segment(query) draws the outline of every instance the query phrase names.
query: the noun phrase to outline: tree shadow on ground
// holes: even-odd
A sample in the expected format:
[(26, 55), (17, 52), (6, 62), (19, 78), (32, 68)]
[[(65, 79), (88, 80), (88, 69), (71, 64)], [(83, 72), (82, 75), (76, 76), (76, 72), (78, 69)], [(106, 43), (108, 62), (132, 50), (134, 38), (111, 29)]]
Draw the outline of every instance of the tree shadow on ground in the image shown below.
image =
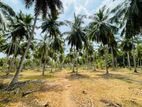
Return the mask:
[(7, 75), (2, 75), (1, 74), (0, 79), (9, 79), (13, 78), (13, 75), (11, 74)]
[(69, 75), (65, 77), (66, 79), (73, 80), (85, 79), (89, 79), (90, 77), (90, 76), (86, 74), (82, 74), (70, 73)]
[(23, 75), (21, 78), (23, 80), (42, 80), (52, 78), (56, 77), (52, 74), (49, 74), (44, 76), (38, 75), (32, 75), (24, 77)]
[(110, 73), (108, 74), (97, 74), (97, 76), (98, 76), (105, 79), (116, 79), (124, 81), (128, 83), (137, 83), (142, 84), (142, 81), (136, 80), (124, 75), (118, 74), (114, 74)]

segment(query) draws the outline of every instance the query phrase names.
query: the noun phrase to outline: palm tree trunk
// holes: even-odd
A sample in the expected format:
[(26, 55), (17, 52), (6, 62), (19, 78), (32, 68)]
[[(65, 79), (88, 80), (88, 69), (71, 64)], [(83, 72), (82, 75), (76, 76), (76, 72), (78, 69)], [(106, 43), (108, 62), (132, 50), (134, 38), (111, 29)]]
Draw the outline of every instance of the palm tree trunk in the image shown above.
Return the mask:
[(6, 71), (6, 76), (8, 76), (9, 75), (11, 71), (12, 59), (8, 58), (8, 62), (7, 60), (8, 65), (7, 72)]
[(74, 47), (73, 51), (74, 49), (73, 58), (72, 62), (73, 60), (73, 65), (72, 72), (75, 73), (75, 61), (76, 63), (75, 59), (76, 61), (75, 54), (75, 48)]
[(75, 64), (73, 62), (73, 65), (72, 72), (75, 73)]
[(118, 66), (118, 61), (116, 56), (115, 58), (115, 68), (119, 67)]
[(131, 65), (130, 58), (130, 54), (131, 53), (127, 52), (127, 58), (128, 64), (128, 68), (131, 69)]
[(138, 67), (140, 67), (140, 59), (138, 57)]
[(137, 67), (136, 60), (135, 51), (133, 51), (133, 56), (134, 68), (134, 72), (137, 73)]
[(76, 74), (78, 74), (78, 65), (76, 65)]
[(45, 69), (46, 61), (44, 61), (42, 73), (42, 76), (46, 75), (45, 74)]
[(75, 50), (75, 57), (76, 65), (75, 63), (76, 67), (76, 74), (78, 74), (78, 51)]
[(39, 66), (39, 70), (40, 72), (40, 68), (42, 67), (42, 59), (40, 57)]
[(111, 46), (111, 48), (112, 59), (112, 63), (113, 71), (115, 68), (115, 60), (113, 50)]
[(50, 73), (53, 73), (53, 63), (51, 63), (51, 64), (50, 67), (51, 65)]
[(93, 68), (95, 72), (96, 70), (96, 58), (93, 58), (94, 62), (93, 67), (95, 68)]
[(123, 54), (123, 66), (125, 69), (125, 56)]
[(140, 58), (140, 68), (142, 65), (142, 60)]
[(9, 67), (9, 72), (13, 71), (14, 69), (13, 70), (14, 66), (15, 65), (16, 67), (16, 64), (13, 63), (15, 63), (15, 54), (11, 59)]
[(17, 65), (17, 60), (16, 62), (17, 57), (15, 55), (14, 60), (15, 66), (14, 67), (14, 71), (16, 71)]
[(140, 63), (139, 61), (140, 64), (140, 68), (142, 65), (142, 61), (140, 57)]
[(11, 62), (9, 58), (11, 49), (12, 47), (12, 45), (10, 45), (10, 47), (8, 51), (7, 58), (6, 56), (8, 66), (7, 70), (6, 75), (9, 75), (10, 71), (10, 68), (9, 70)]
[(105, 62), (106, 74), (109, 74), (108, 67), (107, 56), (108, 52), (107, 54), (108, 50), (106, 50), (105, 55)]
[(10, 86), (17, 82), (18, 80), (18, 78), (19, 74), (23, 67), (23, 63), (28, 51), (29, 51), (29, 50), (33, 36), (34, 36), (34, 32), (37, 20), (38, 15), (35, 16), (35, 17), (33, 26), (31, 34), (29, 39), (28, 40), (27, 48), (26, 49), (20, 61), (19, 65), (13, 78), (9, 85)]

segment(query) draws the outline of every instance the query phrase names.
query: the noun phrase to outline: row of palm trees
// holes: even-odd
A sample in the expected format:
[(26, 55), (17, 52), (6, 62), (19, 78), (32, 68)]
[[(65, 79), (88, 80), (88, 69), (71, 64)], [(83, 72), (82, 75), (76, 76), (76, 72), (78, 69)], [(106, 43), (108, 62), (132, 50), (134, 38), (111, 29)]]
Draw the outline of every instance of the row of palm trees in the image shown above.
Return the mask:
[[(25, 58), (28, 59), (38, 60), (39, 63), (42, 68), (42, 75), (46, 74), (45, 73), (46, 65), (50, 65), (55, 68), (59, 63), (61, 67), (66, 63), (72, 63), (73, 68), (73, 72), (78, 72), (78, 65), (82, 63), (87, 64), (91, 64), (96, 67), (97, 61), (105, 60), (106, 75), (108, 74), (109, 62), (110, 56), (112, 60), (112, 66), (114, 70), (117, 65), (118, 56), (119, 52), (123, 53), (123, 61), (125, 66), (126, 53), (127, 55), (128, 65), (130, 69), (131, 67), (130, 53), (134, 53), (132, 55), (134, 64), (135, 72), (137, 72), (137, 63), (141, 64), (142, 58), (141, 59), (142, 52), (142, 48), (141, 44), (136, 41), (136, 38), (139, 37), (141, 29), (141, 22), (140, 18), (142, 18), (141, 14), (141, 10), (140, 0), (124, 0), (124, 1), (125, 7), (121, 4), (112, 9), (107, 8), (107, 6), (102, 7), (97, 13), (89, 18), (91, 19), (90, 23), (86, 26), (84, 19), (87, 17), (83, 15), (78, 15), (74, 14), (74, 21), (63, 21), (65, 22), (58, 21), (58, 16), (63, 10), (63, 6), (61, 0), (24, 0), (26, 8), (30, 8), (33, 4), (35, 13), (34, 17), (30, 15), (26, 15), (21, 12), (17, 14), (7, 5), (0, 0), (0, 14), (1, 32), (0, 30), (1, 38), (1, 51), (7, 55), (7, 62), (9, 66), (7, 72), (8, 74), (10, 69), (11, 71), (11, 66), (15, 65), (15, 74), (10, 84), (10, 86), (18, 81), (19, 73), (22, 71), (25, 60)], [(42, 29), (41, 35), (43, 35), (39, 41), (35, 39), (36, 34), (35, 29)], [(70, 31), (62, 33), (60, 30), (61, 26), (70, 26)], [(65, 44), (66, 40), (70, 48), (69, 54), (65, 55)], [(94, 50), (94, 42), (100, 45), (98, 51)], [(118, 41), (115, 35), (119, 34), (120, 31), (122, 40)], [(41, 19), (42, 23), (41, 26), (36, 26), (37, 21)], [(4, 16), (7, 21), (3, 21)], [(139, 20), (134, 20), (137, 18)]]

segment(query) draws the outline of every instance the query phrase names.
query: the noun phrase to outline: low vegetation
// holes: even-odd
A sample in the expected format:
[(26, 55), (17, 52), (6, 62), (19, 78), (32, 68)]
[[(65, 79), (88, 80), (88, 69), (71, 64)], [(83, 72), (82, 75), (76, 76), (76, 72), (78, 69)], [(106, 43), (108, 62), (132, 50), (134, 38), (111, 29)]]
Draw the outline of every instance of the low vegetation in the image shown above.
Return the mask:
[[(104, 70), (99, 70), (95, 71), (95, 72), (91, 69), (86, 70), (85, 68), (81, 68), (79, 69), (80, 73), (76, 75), (76, 74), (71, 73), (71, 69), (69, 70), (68, 68), (62, 70), (55, 73), (49, 73), (46, 71), (46, 75), (43, 79), (41, 75), (40, 77), (40, 72), (33, 70), (26, 71), (21, 74), (21, 78), (20, 81), (23, 82), (27, 81), (27, 83), (16, 87), (16, 88), (11, 91), (7, 91), (2, 89), (0, 92), (0, 103), (1, 107), (5, 106), (12, 107), (19, 107), (17, 106), (26, 107), (44, 107), (45, 105), (49, 105), (49, 107), (87, 107), (93, 107), (95, 106), (100, 107), (104, 106), (113, 107), (141, 107), (142, 105), (142, 75), (141, 73), (137, 74), (135, 74), (131, 71), (128, 69), (110, 70), (112, 72), (108, 75), (104, 74)], [(10, 79), (4, 78), (5, 82), (5, 86), (4, 87), (10, 82)], [(3, 75), (0, 76), (3, 77)]]

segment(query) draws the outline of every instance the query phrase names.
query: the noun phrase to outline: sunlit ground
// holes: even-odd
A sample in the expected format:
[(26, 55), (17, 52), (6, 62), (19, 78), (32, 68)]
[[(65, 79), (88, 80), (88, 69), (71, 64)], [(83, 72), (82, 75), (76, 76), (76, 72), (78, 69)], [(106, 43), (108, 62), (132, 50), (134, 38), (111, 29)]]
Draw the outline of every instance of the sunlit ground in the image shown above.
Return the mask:
[[(20, 75), (20, 81), (35, 80), (45, 80), (41, 83), (31, 83), (27, 85), (10, 92), (0, 91), (0, 106), (3, 107), (142, 107), (142, 70), (140, 69), (139, 68), (139, 73), (132, 73), (134, 72), (127, 69), (117, 69), (113, 71), (111, 70), (109, 75), (105, 75), (105, 74), (104, 70), (96, 70), (98, 71), (89, 70), (81, 68), (79, 70), (79, 74), (77, 75), (70, 73), (72, 71), (68, 68), (54, 73), (49, 73), (47, 69), (46, 74), (45, 78), (41, 76), (41, 72), (37, 70), (31, 70), (23, 71)], [(3, 83), (7, 83), (9, 82), (11, 78), (11, 74), (7, 78), (3, 76), (4, 74), (5, 73), (0, 73), (1, 76), (3, 81), (4, 79)], [(22, 97), (23, 92), (30, 91), (33, 90), (38, 90), (26, 96)]]

